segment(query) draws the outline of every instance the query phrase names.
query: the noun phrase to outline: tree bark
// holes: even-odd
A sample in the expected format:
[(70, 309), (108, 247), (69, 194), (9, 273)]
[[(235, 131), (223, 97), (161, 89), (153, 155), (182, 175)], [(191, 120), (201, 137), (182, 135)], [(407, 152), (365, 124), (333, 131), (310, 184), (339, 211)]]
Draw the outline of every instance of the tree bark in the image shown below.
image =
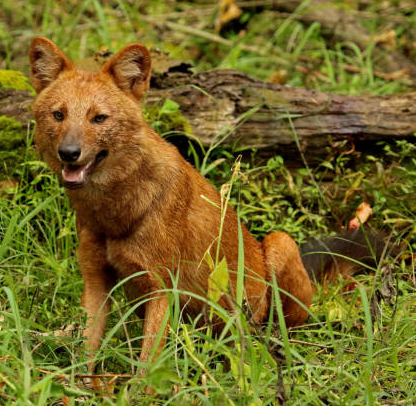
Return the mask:
[(353, 141), (373, 141), (411, 138), (416, 131), (416, 93), (401, 94), (386, 96), (356, 96), (332, 94), (299, 88), (294, 88), (255, 80), (240, 72), (229, 70), (215, 70), (190, 76), (183, 73), (176, 73), (154, 78), (153, 87), (148, 97), (148, 102), (153, 102), (159, 98), (167, 97), (179, 103), (183, 115), (189, 120), (195, 136), (205, 145), (209, 145), (229, 133), (224, 143), (229, 144), (237, 142), (239, 146), (280, 151), (284, 148), (314, 152), (320, 152), (325, 146), (329, 146), (334, 142), (346, 139)]
[[(182, 113), (191, 125), (194, 136), (206, 147), (221, 140), (226, 145), (236, 144), (241, 147), (248, 147), (266, 150), (270, 153), (297, 152), (299, 150), (321, 156), (327, 146), (331, 147), (338, 141), (348, 139), (353, 143), (358, 144), (363, 141), (410, 139), (416, 132), (416, 93), (381, 96), (360, 95), (356, 96), (332, 94), (299, 88), (294, 88), (255, 80), (240, 72), (231, 70), (217, 70), (196, 74), (191, 74), (185, 70), (157, 74), (153, 77), (146, 103), (151, 104), (163, 98), (170, 98), (179, 104)], [(32, 116), (28, 107), (32, 98), (25, 92), (0, 89), (0, 115), (14, 116), (25, 125)]]
[(5, 89), (0, 86), (0, 116), (4, 115), (10, 117), (14, 117), (23, 124), (27, 125), (29, 121), (32, 117), (31, 106), (34, 98), (30, 96), (29, 91), (23, 90)]

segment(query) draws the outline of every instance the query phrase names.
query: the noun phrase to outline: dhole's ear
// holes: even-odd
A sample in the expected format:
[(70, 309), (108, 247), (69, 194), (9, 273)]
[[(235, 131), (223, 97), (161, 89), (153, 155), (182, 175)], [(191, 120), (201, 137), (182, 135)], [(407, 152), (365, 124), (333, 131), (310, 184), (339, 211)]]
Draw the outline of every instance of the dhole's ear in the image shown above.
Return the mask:
[(140, 100), (149, 88), (151, 60), (150, 54), (145, 46), (138, 44), (132, 44), (125, 47), (109, 60), (102, 68), (102, 72), (109, 74), (113, 79), (116, 85), (125, 93), (133, 95), (136, 99)]
[(29, 50), (31, 69), (31, 82), (33, 86), (38, 93), (46, 87), (56, 79), (62, 71), (73, 69), (73, 65), (69, 59), (64, 54), (52, 41), (42, 37), (36, 37), (32, 42)]

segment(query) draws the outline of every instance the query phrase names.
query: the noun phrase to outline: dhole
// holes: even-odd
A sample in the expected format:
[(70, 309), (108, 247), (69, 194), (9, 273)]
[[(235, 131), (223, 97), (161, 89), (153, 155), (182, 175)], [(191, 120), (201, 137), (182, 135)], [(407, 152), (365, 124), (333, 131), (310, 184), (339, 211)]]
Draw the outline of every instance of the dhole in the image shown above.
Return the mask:
[[(57, 174), (65, 187), (76, 214), (79, 239), (79, 259), (84, 285), (81, 304), (88, 318), (85, 334), (89, 348), (93, 350), (99, 348), (110, 306), (106, 297), (117, 280), (140, 272), (124, 285), (129, 299), (148, 297), (143, 309), (144, 325), (141, 361), (147, 362), (168, 308), (168, 297), (162, 290), (172, 287), (170, 270), (177, 273), (179, 289), (201, 295), (206, 295), (210, 270), (203, 259), (206, 252), (216, 245), (220, 226), (220, 210), (206, 200), (220, 205), (220, 195), (179, 153), (176, 148), (160, 137), (142, 118), (141, 101), (149, 86), (151, 61), (149, 51), (143, 45), (133, 44), (125, 47), (108, 61), (99, 72), (88, 72), (75, 69), (73, 64), (54, 43), (42, 37), (34, 38), (30, 48), (31, 81), (38, 94), (34, 107), (36, 122), (35, 141), (40, 155)], [(270, 295), (268, 287), (274, 275), (280, 288), (294, 296), (307, 307), (311, 304), (313, 289), (296, 244), (287, 234), (280, 232), (269, 234), (261, 244), (243, 227), (245, 270), (245, 297), (254, 322), (260, 323), (269, 315)], [(238, 256), (238, 225), (236, 213), (228, 206), (222, 232), (220, 258), (225, 257), (230, 271), (230, 295), (235, 291)], [(307, 319), (307, 310), (283, 293), (281, 298), (287, 326), (299, 325)], [(195, 316), (202, 312), (204, 304), (183, 294), (180, 299), (188, 314)], [(228, 309), (230, 304), (225, 294), (219, 302)]]

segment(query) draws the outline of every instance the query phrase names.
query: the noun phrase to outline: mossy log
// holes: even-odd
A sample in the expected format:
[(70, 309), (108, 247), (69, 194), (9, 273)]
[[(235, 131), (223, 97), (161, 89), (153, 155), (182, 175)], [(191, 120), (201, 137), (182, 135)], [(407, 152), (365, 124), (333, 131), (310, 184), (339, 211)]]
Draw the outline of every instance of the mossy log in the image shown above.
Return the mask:
[(27, 77), (22, 73), (18, 71), (0, 69), (0, 116), (4, 115), (9, 117), (13, 117), (19, 120), (22, 124), (26, 125), (31, 117), (30, 108), (35, 91), (34, 90), (29, 83)]
[[(182, 114), (188, 121), (192, 129), (192, 137), (198, 138), (203, 145), (210, 145), (225, 137), (223, 143), (228, 145), (236, 143), (240, 146), (262, 149), (272, 153), (298, 154), (299, 149), (313, 156), (322, 155), (326, 147), (331, 147), (338, 141), (347, 139), (355, 145), (368, 141), (390, 140), (411, 138), (416, 132), (416, 93), (401, 94), (386, 96), (372, 96), (366, 95), (356, 96), (332, 94), (262, 82), (249, 77), (243, 73), (231, 70), (217, 70), (196, 74), (192, 74), (185, 69), (175, 70), (162, 74), (154, 75), (146, 102), (150, 106), (161, 99), (168, 98), (179, 104)], [(33, 97), (27, 92), (0, 89), (0, 115), (14, 116), (25, 125), (31, 113), (27, 107)], [(6, 96), (7, 103), (2, 102)]]
[[(31, 117), (31, 113), (30, 108), (35, 92), (29, 83), (27, 77), (20, 72), (0, 69), (0, 182), (18, 174), (21, 163), (25, 157), (28, 159), (34, 159), (36, 155), (33, 149), (28, 150), (27, 147), (28, 130), (27, 126)], [(0, 193), (3, 188), (0, 186)]]

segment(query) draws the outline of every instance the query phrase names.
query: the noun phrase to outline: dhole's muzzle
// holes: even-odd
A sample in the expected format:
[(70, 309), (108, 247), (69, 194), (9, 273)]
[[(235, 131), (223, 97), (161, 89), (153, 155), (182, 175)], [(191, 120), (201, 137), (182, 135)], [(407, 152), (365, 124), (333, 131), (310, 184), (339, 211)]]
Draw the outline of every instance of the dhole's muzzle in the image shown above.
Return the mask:
[(57, 153), (59, 159), (62, 164), (62, 171), (61, 173), (64, 186), (72, 189), (82, 187), (86, 182), (90, 173), (105, 159), (108, 154), (108, 150), (103, 150), (96, 154), (86, 153), (86, 151), (82, 149), (82, 145), (80, 141), (82, 138), (82, 131), (75, 129), (70, 129), (59, 143)]
[(88, 176), (94, 169), (98, 167), (108, 154), (108, 150), (102, 150), (91, 159), (81, 163), (77, 162), (81, 155), (81, 148), (76, 144), (65, 144), (58, 147), (58, 155), (63, 165), (62, 170), (62, 178), (64, 186), (72, 189), (82, 187), (87, 182)]

